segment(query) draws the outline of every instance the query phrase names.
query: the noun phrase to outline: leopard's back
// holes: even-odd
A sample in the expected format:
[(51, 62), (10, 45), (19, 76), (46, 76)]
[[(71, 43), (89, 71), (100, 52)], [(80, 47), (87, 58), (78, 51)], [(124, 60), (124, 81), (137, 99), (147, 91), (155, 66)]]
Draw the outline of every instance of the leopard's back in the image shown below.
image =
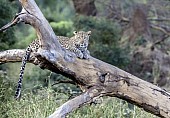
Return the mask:
[(72, 45), (70, 43), (70, 41), (71, 43), (70, 38), (62, 36), (57, 36), (58, 39), (60, 44), (61, 44), (61, 46), (68, 50), (69, 50), (70, 45)]

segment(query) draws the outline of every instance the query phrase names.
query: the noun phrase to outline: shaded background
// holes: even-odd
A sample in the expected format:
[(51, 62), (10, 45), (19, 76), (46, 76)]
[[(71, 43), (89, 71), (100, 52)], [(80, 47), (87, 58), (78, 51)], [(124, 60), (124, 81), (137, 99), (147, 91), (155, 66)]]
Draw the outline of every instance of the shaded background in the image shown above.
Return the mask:
[[(90, 38), (89, 48), (90, 54), (94, 57), (118, 67), (138, 77), (161, 87), (167, 90), (170, 90), (170, 50), (169, 46), (170, 42), (170, 0), (164, 0), (116, 0), (35, 0), (52, 27), (57, 36), (66, 36), (70, 37), (73, 36), (73, 30), (77, 31), (82, 30), (86, 31), (91, 30), (92, 34)], [(59, 105), (65, 101), (77, 95), (81, 92), (77, 86), (69, 84), (54, 84), (60, 80), (69, 80), (61, 75), (53, 73), (47, 70), (42, 70), (34, 65), (28, 63), (27, 65), (24, 76), (22, 96), (22, 100), (19, 102), (14, 101), (13, 98), (19, 75), (20, 65), (22, 63), (9, 63), (0, 65), (0, 116), (6, 118), (16, 117), (17, 118), (23, 113), (26, 117), (34, 117), (39, 118), (47, 117), (57, 107), (50, 104)], [(100, 118), (104, 116), (108, 118), (117, 117), (155, 117), (146, 113), (141, 110), (123, 101), (116, 99), (104, 98), (104, 102), (98, 105), (82, 108), (80, 110), (76, 110), (70, 117), (92, 117)], [(0, 33), (0, 51), (11, 49), (20, 48), (24, 49), (36, 38), (36, 34), (33, 28), (27, 25), (21, 23), (3, 33)], [(0, 27), (8, 23), (16, 13), (20, 11), (21, 7), (17, 0), (0, 0)], [(57, 103), (56, 100), (62, 100)], [(38, 99), (39, 103), (36, 102)]]

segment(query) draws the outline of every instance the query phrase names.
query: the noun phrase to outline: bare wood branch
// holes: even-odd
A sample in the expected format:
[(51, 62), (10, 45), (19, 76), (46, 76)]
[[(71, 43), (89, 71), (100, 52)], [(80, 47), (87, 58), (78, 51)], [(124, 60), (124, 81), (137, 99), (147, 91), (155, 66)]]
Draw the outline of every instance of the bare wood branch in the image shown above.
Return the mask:
[(169, 22), (170, 20), (170, 18), (158, 18), (154, 19), (152, 18), (148, 18), (148, 20), (152, 21), (156, 21), (161, 22), (165, 21)]
[[(58, 52), (62, 51), (61, 47), (53, 30), (48, 22), (45, 18), (44, 16), (37, 5), (34, 1), (35, 0), (19, 0), (21, 3), (24, 10), (26, 11), (27, 15), (26, 17), (25, 15), (24, 22), (25, 22), (33, 26), (35, 29), (37, 33), (38, 39), (42, 40), (41, 41), (42, 49), (49, 50), (50, 50), (52, 54), (53, 52), (53, 55), (59, 56), (61, 55), (57, 55), (56, 51), (55, 50), (59, 51)], [(43, 40), (44, 38), (46, 39), (50, 38), (50, 40)], [(44, 32), (44, 34), (40, 33), (43, 32)]]
[(25, 50), (17, 49), (12, 49), (14, 50), (10, 50), (2, 51), (0, 53), (0, 62), (3, 63), (14, 62), (18, 62), (22, 60), (23, 55), (25, 52)]
[(166, 35), (161, 39), (152, 44), (152, 47), (158, 44), (159, 44), (164, 41), (170, 36)]
[[(25, 54), (25, 50), (23, 49), (10, 49), (12, 50), (1, 51), (0, 54), (0, 63), (1, 63), (4, 64), (2, 63), (16, 62), (21, 62), (22, 60), (23, 55)], [(35, 56), (33, 53), (30, 57), (29, 62), (33, 63), (35, 64), (37, 63), (34, 63), (35, 57)]]
[(170, 37), (170, 32), (166, 31), (164, 28), (151, 24), (150, 27), (155, 28), (153, 29), (159, 30), (167, 35), (169, 35)]
[(89, 102), (90, 101), (95, 97), (99, 96), (100, 90), (98, 90), (98, 89), (94, 87), (95, 88), (92, 88), (86, 92), (68, 101), (58, 108), (53, 114), (48, 117), (51, 118), (65, 118), (66, 114), (67, 114), (73, 110), (74, 109), (78, 108), (85, 103)]
[(4, 31), (9, 28), (21, 22), (22, 22), (22, 17), (24, 14), (24, 9), (18, 14), (16, 14), (12, 21), (1, 28), (0, 27), (0, 31)]

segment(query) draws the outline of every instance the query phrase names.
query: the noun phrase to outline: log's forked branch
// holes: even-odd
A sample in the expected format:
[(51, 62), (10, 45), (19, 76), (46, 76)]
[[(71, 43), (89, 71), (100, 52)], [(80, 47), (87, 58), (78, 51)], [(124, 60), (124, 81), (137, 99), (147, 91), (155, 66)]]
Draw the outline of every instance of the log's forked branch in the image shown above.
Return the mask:
[(23, 15), (25, 14), (25, 10), (23, 8), (22, 11), (14, 16), (13, 20), (1, 28), (0, 27), (0, 31), (5, 31), (9, 28), (23, 21), (22, 16)]
[(78, 108), (82, 105), (92, 100), (94, 100), (92, 99), (100, 95), (100, 91), (102, 90), (97, 87), (93, 87), (91, 88), (84, 93), (68, 101), (58, 108), (54, 113), (49, 116), (49, 118), (65, 118), (66, 115), (70, 112), (77, 108)]

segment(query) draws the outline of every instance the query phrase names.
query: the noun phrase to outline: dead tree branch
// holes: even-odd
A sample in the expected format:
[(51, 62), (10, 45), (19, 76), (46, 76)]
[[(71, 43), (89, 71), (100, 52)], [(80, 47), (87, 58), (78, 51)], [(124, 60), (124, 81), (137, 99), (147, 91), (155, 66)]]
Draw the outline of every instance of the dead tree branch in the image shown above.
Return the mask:
[(65, 115), (72, 111), (74, 109), (78, 108), (82, 105), (88, 102), (93, 100), (93, 98), (99, 96), (100, 94), (100, 89), (99, 87), (99, 91), (97, 87), (95, 87), (90, 89), (89, 90), (82, 94), (68, 101), (58, 108), (53, 114), (48, 117), (51, 118), (65, 118)]
[(20, 49), (12, 49), (14, 50), (10, 50), (2, 51), (0, 53), (0, 61), (1, 63), (16, 62), (20, 62), (22, 58), (23, 54), (24, 56), (25, 51)]
[(150, 27), (154, 29), (158, 30), (169, 36), (170, 36), (170, 32), (169, 32), (165, 29), (159, 26), (158, 26), (151, 24)]
[(153, 21), (162, 22), (166, 21), (169, 22), (170, 20), (170, 18), (155, 18), (157, 19), (152, 18), (148, 18), (148, 20)]
[(16, 14), (12, 21), (1, 28), (0, 31), (4, 31), (10, 27), (14, 26), (19, 23), (22, 22), (23, 19), (22, 18), (23, 16), (21, 15), (25, 15), (24, 10), (24, 9), (18, 14)]
[[(22, 60), (23, 55), (25, 54), (25, 50), (23, 49), (10, 49), (12, 50), (0, 51), (0, 64), (8, 63), (13, 62), (11, 63), (17, 62), (21, 62)], [(30, 59), (29, 57), (29, 62), (34, 64), (36, 65), (39, 64), (35, 61), (36, 59), (35, 54), (31, 54)]]
[[(41, 47), (36, 54), (32, 54), (40, 61), (41, 67), (63, 75), (68, 77), (82, 88), (85, 93), (67, 102), (60, 107), (49, 118), (57, 118), (64, 117), (70, 112), (77, 108), (86, 103), (95, 97), (100, 96), (106, 96), (117, 97), (123, 99), (136, 105), (151, 113), (161, 117), (169, 118), (170, 116), (170, 100), (170, 93), (154, 85), (140, 79), (116, 67), (99, 60), (91, 57), (87, 60), (79, 59), (75, 57), (73, 53), (67, 51), (61, 47), (51, 27), (39, 9), (34, 0), (20, 0), (20, 1), (25, 12), (21, 15), (22, 21), (29, 24), (34, 27), (37, 33), (38, 38), (41, 42)], [(14, 53), (10, 53), (8, 57), (6, 52), (6, 55), (2, 56), (2, 52), (0, 52), (0, 56), (5, 58), (0, 57), (0, 62), (9, 62), (5, 59), (6, 56), (8, 60), (13, 56), (17, 59), (18, 57)], [(21, 56), (24, 54), (19, 54), (16, 51), (16, 53)]]

